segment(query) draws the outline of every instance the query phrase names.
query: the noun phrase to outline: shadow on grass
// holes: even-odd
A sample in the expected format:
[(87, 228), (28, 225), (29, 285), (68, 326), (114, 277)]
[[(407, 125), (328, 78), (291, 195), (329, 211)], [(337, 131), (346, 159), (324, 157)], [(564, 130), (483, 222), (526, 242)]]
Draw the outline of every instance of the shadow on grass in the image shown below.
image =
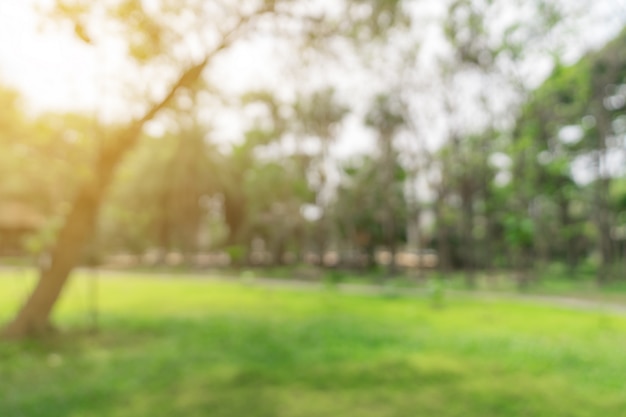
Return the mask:
[(131, 416), (135, 417), (182, 416), (382, 416), (570, 416), (607, 415), (618, 406), (604, 398), (595, 403), (590, 394), (580, 393), (565, 379), (548, 375), (538, 381), (531, 375), (499, 368), (498, 361), (477, 361), (447, 352), (423, 351), (420, 339), (386, 324), (338, 315), (319, 316), (299, 320), (258, 319), (233, 315), (197, 318), (130, 321), (108, 317), (102, 334), (73, 333), (41, 343), (0, 344), (0, 416)]
[(302, 382), (311, 379), (297, 374), (309, 364), (331, 363), (370, 355), (399, 339), (393, 332), (376, 326), (360, 325), (352, 320), (335, 317), (323, 317), (299, 322), (262, 320), (229, 316), (198, 319), (170, 319), (158, 321), (131, 322), (109, 318), (102, 333), (95, 335), (83, 332), (68, 333), (39, 342), (7, 343), (0, 344), (0, 391), (3, 399), (0, 403), (0, 416), (117, 415), (148, 416), (161, 415), (194, 415), (194, 410), (211, 411), (211, 415), (244, 415), (246, 410), (253, 410), (253, 415), (278, 415), (272, 396), (264, 394), (264, 387), (278, 384), (287, 386), (296, 381)]

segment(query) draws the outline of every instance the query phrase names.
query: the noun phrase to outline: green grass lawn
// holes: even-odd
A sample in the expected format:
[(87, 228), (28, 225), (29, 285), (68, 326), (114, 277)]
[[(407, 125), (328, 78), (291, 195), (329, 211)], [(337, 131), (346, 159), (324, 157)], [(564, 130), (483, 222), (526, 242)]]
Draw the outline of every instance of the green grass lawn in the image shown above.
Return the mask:
[[(501, 417), (514, 416), (622, 416), (626, 411), (626, 317), (512, 302), (481, 302), (460, 298), (450, 299), (444, 309), (432, 309), (427, 299), (337, 294), (331, 291), (301, 292), (181, 278), (150, 279), (134, 277), (102, 278), (99, 283), (101, 331), (96, 335), (78, 331), (89, 323), (89, 275), (74, 279), (57, 311), (56, 320), (67, 330), (64, 335), (44, 342), (0, 343), (0, 417), (75, 416), (377, 416)], [(0, 321), (9, 319), (32, 282), (27, 273), (0, 272)]]

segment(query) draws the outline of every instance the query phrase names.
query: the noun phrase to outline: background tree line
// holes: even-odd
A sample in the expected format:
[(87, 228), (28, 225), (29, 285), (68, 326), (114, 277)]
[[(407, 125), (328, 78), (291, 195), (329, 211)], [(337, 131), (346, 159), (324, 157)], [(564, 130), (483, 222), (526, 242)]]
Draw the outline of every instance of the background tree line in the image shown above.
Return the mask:
[[(42, 270), (41, 282), (8, 332), (16, 334), (46, 330), (50, 312), (74, 265), (91, 257), (117, 253), (155, 253), (157, 262), (175, 250), (191, 262), (199, 253), (225, 251), (233, 264), (253, 264), (257, 252), (269, 264), (308, 262), (365, 269), (375, 267), (377, 249), (385, 249), (389, 276), (397, 273), (397, 252), (435, 250), (441, 271), (465, 270), (469, 287), (475, 284), (476, 270), (513, 270), (522, 286), (530, 282), (535, 267), (561, 261), (573, 272), (585, 264), (594, 266), (599, 284), (625, 276), (626, 178), (626, 115), (625, 32), (573, 63), (562, 63), (560, 48), (581, 39), (566, 30), (580, 18), (563, 3), (457, 0), (440, 5), (437, 20), (430, 17), (424, 4), (398, 1), (343, 1), (336, 8), (308, 7), (281, 1), (256, 1), (237, 6), (196, 2), (176, 6), (164, 1), (148, 11), (140, 1), (126, 1), (89, 6), (79, 2), (59, 1), (49, 11), (53, 21), (69, 23), (81, 40), (94, 48), (111, 32), (124, 42), (137, 96), (133, 116), (113, 122), (82, 114), (27, 115), (19, 106), (19, 95), (5, 87), (0, 96), (6, 111), (0, 118), (1, 164), (0, 198), (4, 206), (17, 206), (20, 213), (33, 212), (29, 222), (2, 250), (49, 254), (51, 263)], [(220, 56), (255, 37), (268, 36), (291, 52), (279, 60), (285, 75), (279, 87), (254, 88), (235, 94), (220, 89), (212, 69)], [(369, 138), (369, 151), (343, 159), (336, 154), (338, 144), (355, 123), (360, 137)], [(226, 144), (215, 125), (226, 112), (235, 113), (240, 132)], [(540, 60), (553, 69), (541, 84), (532, 85), (533, 67)], [(138, 80), (147, 74), (162, 74), (162, 91)], [(180, 56), (191, 36), (203, 46), (203, 52)], [(16, 223), (9, 209), (3, 228), (8, 234)], [(161, 129), (145, 129), (155, 121)]]

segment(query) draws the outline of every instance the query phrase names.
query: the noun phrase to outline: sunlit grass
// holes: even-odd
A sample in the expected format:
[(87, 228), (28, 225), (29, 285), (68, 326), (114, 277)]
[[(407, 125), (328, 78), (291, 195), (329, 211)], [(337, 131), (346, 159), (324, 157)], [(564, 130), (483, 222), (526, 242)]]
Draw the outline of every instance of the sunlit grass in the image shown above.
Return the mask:
[[(65, 336), (38, 343), (0, 344), (0, 416), (285, 416), (595, 416), (618, 415), (626, 408), (626, 391), (623, 380), (626, 370), (626, 317), (510, 302), (480, 302), (459, 298), (449, 299), (444, 309), (433, 309), (426, 298), (345, 295), (330, 291), (293, 291), (263, 288), (250, 285), (175, 278), (102, 277), (98, 281), (101, 332), (96, 335), (74, 331), (90, 324), (89, 292), (93, 277), (86, 275), (73, 280), (55, 316), (68, 331)], [(30, 285), (26, 271), (23, 275), (0, 273), (0, 317), (7, 320)]]

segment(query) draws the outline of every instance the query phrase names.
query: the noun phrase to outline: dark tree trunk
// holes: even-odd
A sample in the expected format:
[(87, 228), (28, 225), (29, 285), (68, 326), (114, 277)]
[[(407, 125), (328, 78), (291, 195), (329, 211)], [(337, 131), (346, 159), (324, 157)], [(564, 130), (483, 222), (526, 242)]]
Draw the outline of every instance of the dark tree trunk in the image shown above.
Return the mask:
[(462, 185), (461, 195), (462, 199), (462, 222), (461, 226), (462, 246), (461, 250), (465, 275), (465, 283), (468, 288), (472, 289), (476, 287), (475, 266), (475, 244), (473, 236), (474, 224), (474, 200), (472, 184), (466, 183)]
[[(247, 214), (246, 209), (247, 205), (244, 197), (237, 192), (237, 191), (225, 189), (224, 194), (224, 212), (226, 225), (228, 226), (229, 230), (227, 245), (236, 245), (241, 243), (242, 237), (247, 219), (246, 218)], [(238, 179), (238, 183), (242, 183), (244, 179)]]
[(611, 267), (614, 261), (613, 243), (611, 233), (611, 227), (610, 210), (608, 207), (608, 188), (609, 180), (604, 178), (598, 178), (595, 187), (596, 191), (595, 196), (595, 214), (594, 218), (599, 237), (599, 243), (601, 258), (601, 263), (598, 268), (597, 277), (597, 281), (599, 285), (603, 285), (609, 281), (611, 277)]
[(446, 274), (450, 272), (452, 268), (452, 254), (449, 236), (449, 227), (445, 218), (445, 196), (441, 190), (437, 193), (437, 199), (435, 203), (436, 228), (437, 240), (438, 264), (438, 268), (440, 272)]
[(573, 222), (570, 213), (570, 200), (565, 195), (560, 194), (558, 201), (560, 223), (562, 236), (562, 249), (564, 253), (567, 266), (569, 272), (574, 273), (578, 264), (575, 251), (576, 235), (573, 229)]
[(365, 247), (366, 263), (366, 267), (368, 271), (370, 271), (374, 269), (377, 265), (375, 255), (375, 247), (372, 243), (368, 243)]
[(602, 168), (606, 162), (605, 158), (606, 148), (606, 137), (609, 131), (609, 123), (603, 112), (596, 116), (598, 123), (598, 131), (597, 136), (598, 148), (595, 152), (595, 169), (596, 179), (594, 185), (594, 201), (593, 218), (598, 234), (601, 262), (598, 268), (597, 275), (597, 281), (598, 285), (602, 285), (608, 282), (611, 277), (611, 266), (614, 260), (613, 244), (611, 233), (611, 212), (609, 206), (609, 194), (610, 180), (603, 171)]
[[(397, 273), (396, 255), (397, 251), (396, 230), (396, 221), (394, 213), (395, 210), (394, 197), (393, 193), (388, 199), (388, 205), (386, 208), (385, 231), (387, 248), (390, 256), (389, 263), (387, 266), (387, 274), (389, 278), (394, 278)], [(393, 191), (393, 184), (387, 184), (387, 187)]]
[(398, 269), (396, 259), (397, 250), (397, 246), (396, 241), (392, 240), (389, 245), (390, 258), (387, 273), (390, 278), (392, 278), (396, 276)]
[(283, 266), (284, 264), (286, 249), (287, 249), (286, 242), (283, 236), (278, 236), (273, 243), (272, 248), (272, 261), (275, 266)]

